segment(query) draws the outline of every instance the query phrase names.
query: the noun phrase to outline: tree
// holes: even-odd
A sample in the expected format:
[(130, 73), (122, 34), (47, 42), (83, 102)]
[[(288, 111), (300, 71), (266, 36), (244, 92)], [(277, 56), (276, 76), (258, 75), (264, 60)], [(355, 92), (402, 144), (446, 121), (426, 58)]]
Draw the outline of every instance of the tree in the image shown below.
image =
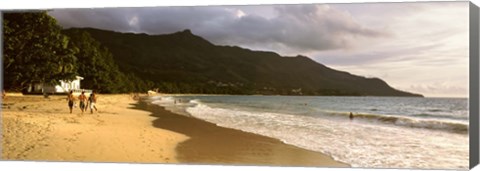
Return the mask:
[(64, 34), (68, 35), (71, 39), (72, 44), (79, 48), (79, 51), (76, 55), (78, 59), (77, 65), (79, 75), (83, 76), (84, 80), (82, 81), (83, 87), (97, 90), (104, 93), (117, 93), (146, 91), (151, 88), (152, 84), (141, 80), (137, 78), (132, 74), (126, 75), (119, 70), (118, 66), (115, 62), (112, 55), (108, 49), (104, 47), (87, 32), (78, 30), (64, 30)]
[(79, 50), (69, 43), (69, 38), (61, 33), (62, 28), (56, 23), (56, 20), (46, 14), (46, 12), (24, 12), (20, 13), (3, 13), (4, 47), (4, 87), (7, 89), (18, 90), (23, 88), (30, 83), (36, 82), (45, 83), (56, 83), (60, 80), (73, 80), (76, 74), (76, 57), (73, 55)]

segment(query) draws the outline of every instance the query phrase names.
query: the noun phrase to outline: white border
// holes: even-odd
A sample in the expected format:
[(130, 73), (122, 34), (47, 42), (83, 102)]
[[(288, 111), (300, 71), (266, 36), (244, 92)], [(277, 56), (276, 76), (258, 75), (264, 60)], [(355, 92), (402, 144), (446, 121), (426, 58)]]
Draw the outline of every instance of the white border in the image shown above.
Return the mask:
[[(225, 5), (247, 5), (270, 4), (298, 4), (321, 3), (352, 3), (375, 2), (433, 2), (426, 0), (390, 0), (386, 1), (374, 0), (283, 0), (197, 0), (199, 1), (191, 0), (160, 1), (150, 0), (65, 0), (61, 1), (57, 0), (0, 0), (0, 10), (6, 11), (15, 10), (45, 9), (62, 8), (84, 8), (107, 7), (135, 7), (168, 6), (186, 6)], [(323, 171), (332, 170), (341, 171), (364, 170), (401, 170), (399, 169), (356, 169), (334, 168), (312, 168), (272, 167), (250, 166), (219, 166), (197, 165), (176, 165), (154, 164), (136, 164), (114, 163), (81, 163), (59, 162), (46, 162), (24, 161), (0, 161), (0, 166), (1, 170), (17, 170), (54, 171), (58, 170), (81, 171), (106, 171), (110, 170), (121, 171), (131, 170), (148, 171), (171, 170), (197, 170), (214, 171), (218, 170), (241, 171), (247, 170), (252, 171), (258, 170), (267, 171), (271, 170), (280, 171), (303, 171), (318, 170)], [(480, 6), (480, 0), (472, 0), (470, 1)], [(472, 170), (480, 171), (480, 167), (478, 166)], [(446, 1), (450, 0), (435, 0), (435, 2)]]
[[(297, 4), (304, 3), (302, 4), (317, 3), (351, 3), (374, 2), (429, 2), (429, 0), (353, 0), (222, 0), (184, 0), (166, 1), (144, 0), (136, 0), (134, 1), (128, 0), (65, 0), (61, 1), (55, 0), (0, 0), (0, 10), (27, 9), (41, 9), (64, 8), (83, 8), (106, 7), (135, 7), (158, 6), (193, 6), (197, 5), (201, 6), (210, 5), (238, 5), (273, 4)], [(435, 2), (446, 1), (456, 1), (454, 0), (434, 0)], [(478, 2), (479, 0), (473, 0)]]

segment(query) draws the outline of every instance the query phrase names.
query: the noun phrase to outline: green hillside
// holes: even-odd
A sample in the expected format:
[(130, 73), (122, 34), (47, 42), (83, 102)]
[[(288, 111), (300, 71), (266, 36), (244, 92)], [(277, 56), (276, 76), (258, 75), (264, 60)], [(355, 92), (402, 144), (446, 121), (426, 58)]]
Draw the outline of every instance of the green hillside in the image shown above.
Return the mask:
[(75, 33), (87, 32), (112, 53), (114, 61), (118, 65), (121, 72), (134, 75), (139, 78), (153, 83), (152, 86), (160, 88), (160, 91), (171, 93), (205, 93), (228, 94), (269, 94), (292, 95), (344, 95), (367, 96), (422, 96), (420, 95), (396, 90), (380, 79), (376, 78), (367, 78), (350, 74), (346, 72), (334, 70), (303, 56), (289, 57), (283, 57), (273, 52), (254, 51), (234, 46), (217, 46), (198, 36), (194, 35), (188, 30), (166, 35), (155, 35), (124, 33), (87, 28), (76, 28), (63, 31), (68, 35)]

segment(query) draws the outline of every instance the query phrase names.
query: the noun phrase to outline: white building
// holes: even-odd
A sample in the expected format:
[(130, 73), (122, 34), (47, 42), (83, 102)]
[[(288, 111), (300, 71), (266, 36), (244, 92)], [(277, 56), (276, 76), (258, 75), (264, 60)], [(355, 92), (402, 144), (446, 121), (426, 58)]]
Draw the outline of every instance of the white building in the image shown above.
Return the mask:
[(77, 76), (76, 75), (76, 79), (72, 81), (68, 81), (60, 80), (60, 85), (55, 85), (55, 89), (54, 92), (57, 93), (67, 93), (71, 90), (80, 90), (80, 81), (84, 79), (83, 77)]
[(66, 81), (62, 80), (58, 81), (61, 83), (59, 85), (55, 85), (40, 83), (35, 83), (28, 86), (26, 93), (29, 94), (62, 94), (67, 93), (70, 91), (74, 91), (75, 94), (79, 93), (82, 91), (86, 91), (86, 93), (91, 93), (91, 90), (87, 90), (81, 89), (80, 85), (80, 81), (84, 79), (83, 77), (77, 76), (76, 75), (76, 79), (71, 81)]

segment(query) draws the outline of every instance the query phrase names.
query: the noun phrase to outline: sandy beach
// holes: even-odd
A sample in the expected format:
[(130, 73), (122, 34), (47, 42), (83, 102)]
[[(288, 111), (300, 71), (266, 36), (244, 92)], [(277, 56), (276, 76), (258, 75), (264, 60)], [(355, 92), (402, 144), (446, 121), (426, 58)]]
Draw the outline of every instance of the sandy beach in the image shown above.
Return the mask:
[(73, 109), (73, 114), (69, 114), (67, 103), (64, 96), (52, 96), (48, 99), (38, 96), (21, 96), (7, 95), (2, 107), (2, 160), (9, 160), (69, 161), (92, 162), (131, 162), (154, 163), (177, 163), (175, 148), (179, 142), (185, 141), (188, 137), (171, 131), (152, 127), (152, 122), (155, 118), (145, 111), (129, 109), (136, 101), (132, 100), (129, 95), (100, 95), (98, 100), (97, 107), (99, 111), (92, 114), (88, 112), (82, 115), (78, 107)]
[(251, 165), (298, 166), (343, 167), (349, 167), (349, 165), (335, 161), (330, 157), (321, 153), (307, 150), (286, 144), (276, 139), (217, 126), (211, 123), (190, 117), (175, 114), (165, 110), (162, 107), (131, 99), (129, 95), (100, 95), (97, 104), (99, 111), (93, 114), (87, 113), (81, 114), (80, 109), (74, 108), (73, 114), (69, 114), (66, 99), (62, 96), (52, 96), (48, 99), (38, 96), (8, 95), (2, 106), (2, 159), (7, 160), (75, 161), (84, 162), (124, 162), (157, 163), (206, 164)]

